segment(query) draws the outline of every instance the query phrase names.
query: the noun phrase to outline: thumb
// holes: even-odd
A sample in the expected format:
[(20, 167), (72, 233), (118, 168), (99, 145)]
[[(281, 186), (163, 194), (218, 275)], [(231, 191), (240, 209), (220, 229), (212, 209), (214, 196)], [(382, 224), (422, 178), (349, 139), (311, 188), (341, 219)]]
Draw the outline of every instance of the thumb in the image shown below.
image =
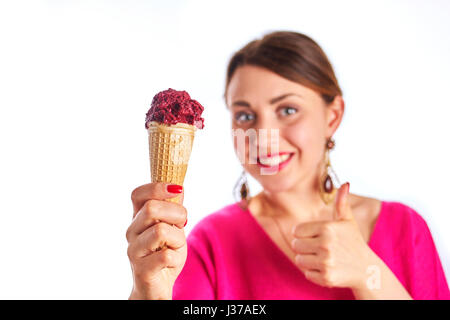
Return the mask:
[(353, 215), (348, 201), (349, 189), (350, 184), (347, 182), (340, 187), (337, 194), (335, 204), (336, 216), (337, 220), (351, 220), (353, 219)]

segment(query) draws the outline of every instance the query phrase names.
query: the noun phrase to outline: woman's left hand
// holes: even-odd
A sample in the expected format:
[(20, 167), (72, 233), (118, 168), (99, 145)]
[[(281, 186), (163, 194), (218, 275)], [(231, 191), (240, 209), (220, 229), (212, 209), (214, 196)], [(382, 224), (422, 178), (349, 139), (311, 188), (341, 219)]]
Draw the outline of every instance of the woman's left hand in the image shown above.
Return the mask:
[(292, 242), (292, 247), (297, 254), (295, 258), (296, 264), (302, 271), (307, 279), (319, 285), (329, 287), (346, 287), (355, 289), (365, 285), (367, 276), (367, 269), (374, 254), (365, 241), (356, 222), (348, 202), (349, 184), (347, 183), (340, 187), (338, 191), (335, 203), (335, 221), (322, 221), (303, 223), (296, 226), (293, 230), (295, 239)]

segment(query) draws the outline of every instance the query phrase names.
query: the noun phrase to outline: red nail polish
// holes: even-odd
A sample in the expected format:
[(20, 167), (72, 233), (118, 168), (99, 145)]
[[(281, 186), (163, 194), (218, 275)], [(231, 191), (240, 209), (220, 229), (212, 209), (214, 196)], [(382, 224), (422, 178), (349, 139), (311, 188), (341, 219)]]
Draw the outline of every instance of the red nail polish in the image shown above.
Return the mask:
[(167, 191), (170, 193), (182, 193), (183, 187), (179, 185), (173, 184), (167, 186)]
[(187, 224), (187, 218), (186, 221), (184, 225), (184, 228)]

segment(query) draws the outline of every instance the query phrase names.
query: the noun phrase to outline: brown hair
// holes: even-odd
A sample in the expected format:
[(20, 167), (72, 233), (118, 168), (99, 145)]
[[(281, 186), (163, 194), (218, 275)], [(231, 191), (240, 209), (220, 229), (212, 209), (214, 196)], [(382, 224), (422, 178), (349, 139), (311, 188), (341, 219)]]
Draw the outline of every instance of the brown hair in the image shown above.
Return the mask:
[(343, 95), (330, 62), (321, 47), (313, 40), (304, 34), (288, 31), (276, 31), (265, 35), (262, 39), (257, 39), (250, 42), (234, 54), (228, 64), (226, 76), (226, 84), (224, 98), (226, 98), (229, 83), (236, 69), (241, 66), (246, 65), (251, 65), (263, 67), (287, 79), (298, 83), (316, 91), (320, 94), (326, 103), (331, 103), (337, 95)]

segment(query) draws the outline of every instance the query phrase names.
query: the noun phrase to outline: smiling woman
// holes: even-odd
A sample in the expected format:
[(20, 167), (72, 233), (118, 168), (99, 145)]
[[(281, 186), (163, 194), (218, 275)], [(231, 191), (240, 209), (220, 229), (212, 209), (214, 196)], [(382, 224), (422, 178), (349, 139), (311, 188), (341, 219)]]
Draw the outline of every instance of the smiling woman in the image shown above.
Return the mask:
[(205, 217), (191, 231), (187, 239), (187, 257), (183, 266), (180, 261), (168, 263), (175, 271), (183, 267), (172, 287), (163, 289), (175, 299), (449, 299), (450, 294), (438, 254), (426, 222), (415, 210), (401, 203), (385, 201), (349, 193), (349, 183), (338, 185), (333, 181), (329, 153), (335, 144), (333, 137), (341, 122), (344, 112), (344, 99), (332, 67), (325, 54), (315, 41), (301, 33), (280, 31), (267, 34), (261, 39), (252, 41), (234, 54), (229, 63), (226, 75), (225, 101), (231, 116), (231, 125), (234, 136), (244, 137), (243, 143), (233, 143), (245, 172), (251, 175), (263, 186), (263, 191), (251, 197), (243, 184), (244, 198)]

